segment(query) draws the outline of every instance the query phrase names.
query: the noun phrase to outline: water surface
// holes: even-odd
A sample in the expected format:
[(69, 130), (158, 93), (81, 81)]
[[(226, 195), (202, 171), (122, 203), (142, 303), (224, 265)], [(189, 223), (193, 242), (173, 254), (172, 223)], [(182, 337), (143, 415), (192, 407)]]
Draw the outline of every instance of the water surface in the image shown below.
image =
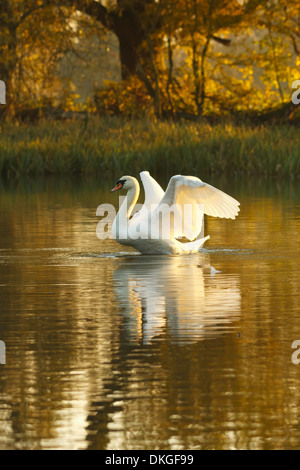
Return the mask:
[(207, 181), (226, 191), (241, 201), (241, 214), (235, 221), (207, 218), (205, 232), (212, 237), (200, 254), (185, 256), (140, 256), (110, 240), (100, 241), (96, 236), (98, 204), (116, 201), (117, 197), (108, 193), (114, 182), (77, 179), (62, 180), (58, 179), (0, 183), (0, 339), (6, 342), (6, 365), (0, 365), (0, 449), (255, 449), (300, 448), (300, 367), (291, 362), (293, 340), (300, 340), (300, 253), (300, 190), (297, 184), (279, 181), (227, 179), (213, 177)]

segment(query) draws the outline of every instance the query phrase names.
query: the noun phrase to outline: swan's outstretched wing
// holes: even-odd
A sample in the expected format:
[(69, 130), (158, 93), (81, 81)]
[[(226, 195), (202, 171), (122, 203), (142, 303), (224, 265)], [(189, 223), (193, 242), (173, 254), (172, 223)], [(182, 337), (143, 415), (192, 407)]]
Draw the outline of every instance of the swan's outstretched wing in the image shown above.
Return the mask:
[(164, 192), (160, 185), (156, 181), (150, 174), (148, 171), (144, 171), (139, 174), (144, 187), (145, 201), (143, 205), (139, 204), (136, 205), (130, 223), (134, 222), (135, 224), (138, 222), (147, 218), (151, 212), (153, 212), (160, 202), (164, 196)]
[(203, 182), (197, 177), (177, 175), (171, 178), (164, 196), (161, 202), (170, 205), (178, 203), (182, 206), (185, 204), (203, 204), (204, 213), (211, 216), (223, 218), (228, 218), (235, 219), (239, 212), (239, 202), (227, 194), (216, 188), (208, 184)]
[[(239, 209), (239, 202), (223, 192), (203, 182), (195, 177), (178, 175), (171, 178), (165, 194), (155, 212), (152, 216), (157, 218), (162, 217), (162, 221), (166, 220), (165, 227), (170, 219), (170, 213), (172, 218), (171, 233), (173, 238), (187, 237), (190, 241), (198, 238), (201, 233), (203, 221), (203, 213), (209, 215), (217, 217), (234, 219), (238, 215)], [(174, 209), (168, 210), (172, 207)]]
[(160, 203), (164, 195), (164, 192), (160, 185), (156, 182), (154, 178), (151, 177), (148, 171), (144, 171), (140, 173), (140, 177), (142, 181), (144, 187), (145, 195), (145, 201), (144, 205), (150, 208), (151, 205), (155, 205)]

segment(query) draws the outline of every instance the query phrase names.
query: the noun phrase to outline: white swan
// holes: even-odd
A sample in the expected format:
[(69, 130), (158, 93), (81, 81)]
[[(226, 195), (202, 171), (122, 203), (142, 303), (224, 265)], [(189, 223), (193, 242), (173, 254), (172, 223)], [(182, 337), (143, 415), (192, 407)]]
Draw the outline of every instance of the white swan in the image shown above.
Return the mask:
[[(112, 234), (114, 239), (124, 245), (128, 245), (133, 247), (143, 254), (177, 254), (197, 252), (209, 237), (203, 237), (203, 214), (218, 217), (235, 219), (239, 211), (239, 202), (230, 196), (195, 177), (178, 175), (171, 178), (165, 193), (147, 171), (142, 171), (140, 175), (145, 191), (145, 202), (140, 211), (130, 218), (140, 192), (139, 182), (133, 176), (123, 176), (117, 181), (116, 185), (111, 191), (116, 191), (122, 189), (128, 190), (127, 195), (121, 206), (112, 226)], [(181, 242), (182, 237), (191, 241)]]

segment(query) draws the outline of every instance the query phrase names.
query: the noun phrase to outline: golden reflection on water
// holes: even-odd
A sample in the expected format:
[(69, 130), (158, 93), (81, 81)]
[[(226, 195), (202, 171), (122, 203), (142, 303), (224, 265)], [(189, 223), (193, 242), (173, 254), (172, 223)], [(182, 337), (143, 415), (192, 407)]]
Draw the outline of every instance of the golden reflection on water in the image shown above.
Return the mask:
[(114, 283), (117, 299), (123, 308), (122, 312), (124, 316), (127, 336), (131, 341), (146, 344), (162, 333), (168, 334), (172, 340), (185, 343), (216, 335), (222, 332), (222, 327), (228, 329), (240, 312), (241, 301), (238, 276), (219, 274), (209, 263), (209, 255), (199, 254), (200, 255), (165, 257), (154, 256), (144, 257), (134, 257), (124, 261), (114, 272)]
[(0, 187), (0, 338), (7, 344), (7, 366), (0, 365), (0, 449), (88, 448), (93, 449), (145, 449), (300, 448), (299, 382), (300, 368), (291, 363), (292, 342), (300, 337), (300, 254), (300, 192), (294, 186), (265, 183), (210, 181), (241, 200), (242, 210), (236, 222), (207, 218), (206, 230), (212, 238), (200, 255), (176, 257), (145, 257), (132, 254), (120, 255), (120, 247), (112, 241), (99, 241), (95, 234), (98, 219), (94, 216), (99, 203), (113, 200), (97, 181), (48, 181)]

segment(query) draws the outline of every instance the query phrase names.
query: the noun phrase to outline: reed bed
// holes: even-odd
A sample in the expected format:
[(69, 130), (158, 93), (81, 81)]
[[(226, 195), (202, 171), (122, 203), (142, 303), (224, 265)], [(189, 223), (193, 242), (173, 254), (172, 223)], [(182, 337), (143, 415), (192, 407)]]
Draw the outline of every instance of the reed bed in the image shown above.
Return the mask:
[(5, 178), (12, 176), (55, 174), (53, 175), (92, 174), (107, 175), (136, 174), (145, 168), (154, 174), (191, 174), (212, 173), (274, 175), (293, 177), (300, 177), (300, 134), (298, 128), (287, 125), (266, 125), (254, 126), (249, 124), (226, 122), (211, 124), (205, 121), (197, 122), (156, 122), (149, 120), (125, 120), (115, 117), (99, 119), (93, 117), (85, 121), (55, 122), (41, 122), (35, 125), (2, 124), (0, 132), (0, 174)]

